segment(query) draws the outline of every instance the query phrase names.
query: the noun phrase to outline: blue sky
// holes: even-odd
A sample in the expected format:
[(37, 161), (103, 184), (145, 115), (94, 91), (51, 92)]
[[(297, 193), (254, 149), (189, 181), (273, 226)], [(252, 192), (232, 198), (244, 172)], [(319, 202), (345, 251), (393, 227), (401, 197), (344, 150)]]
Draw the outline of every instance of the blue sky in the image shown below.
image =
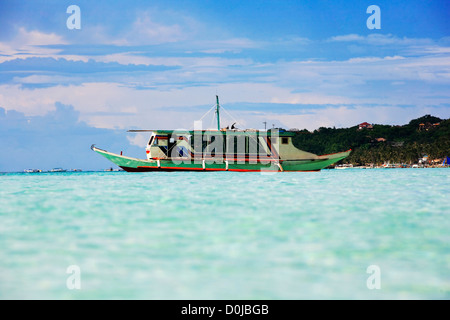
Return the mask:
[[(244, 128), (263, 128), (263, 122), (286, 128), (348, 127), (363, 122), (391, 124), (403, 124), (428, 113), (445, 119), (450, 117), (450, 1), (245, 1), (193, 1), (170, 0), (158, 1), (40, 1), (0, 0), (0, 143), (0, 171), (12, 171), (35, 167), (46, 170), (54, 167), (100, 169), (109, 167), (109, 163), (88, 149), (92, 143), (112, 152), (123, 151), (132, 156), (145, 157), (144, 147), (147, 135), (125, 133), (130, 128), (189, 129), (215, 102), (215, 95), (219, 94), (224, 111), (223, 125), (236, 121)], [(68, 29), (66, 23), (70, 15), (65, 11), (72, 4), (78, 5), (81, 12), (81, 29)], [(381, 13), (381, 29), (367, 29), (366, 21), (371, 15), (365, 11), (371, 5), (379, 6)]]

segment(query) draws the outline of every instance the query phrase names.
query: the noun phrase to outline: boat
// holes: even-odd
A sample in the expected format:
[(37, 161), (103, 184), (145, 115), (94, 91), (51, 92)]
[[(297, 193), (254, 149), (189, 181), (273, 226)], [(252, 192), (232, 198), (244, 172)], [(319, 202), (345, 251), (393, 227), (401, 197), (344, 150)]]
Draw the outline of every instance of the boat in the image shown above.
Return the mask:
[(122, 169), (110, 167), (110, 168), (103, 170), (107, 172), (112, 172), (123, 171)]
[(25, 168), (24, 173), (39, 173), (43, 171), (40, 169), (26, 169)]
[(49, 171), (51, 172), (66, 172), (66, 170), (61, 168), (54, 168)]
[(353, 168), (353, 165), (351, 164), (343, 164), (335, 166), (335, 169), (346, 169)]
[(332, 154), (318, 155), (298, 149), (293, 143), (296, 133), (277, 129), (263, 130), (247, 129), (243, 130), (235, 128), (234, 124), (225, 128), (220, 128), (219, 99), (216, 95), (217, 129), (204, 130), (200, 128), (188, 131), (182, 130), (128, 130), (128, 132), (149, 132), (150, 136), (146, 149), (147, 159), (140, 159), (110, 152), (97, 147), (93, 144), (90, 149), (100, 154), (119, 167), (128, 172), (169, 171), (223, 171), (252, 172), (319, 171), (349, 156), (351, 149), (346, 151)]
[(393, 168), (401, 168), (401, 166), (397, 164), (386, 163), (382, 165), (382, 168), (392, 169)]

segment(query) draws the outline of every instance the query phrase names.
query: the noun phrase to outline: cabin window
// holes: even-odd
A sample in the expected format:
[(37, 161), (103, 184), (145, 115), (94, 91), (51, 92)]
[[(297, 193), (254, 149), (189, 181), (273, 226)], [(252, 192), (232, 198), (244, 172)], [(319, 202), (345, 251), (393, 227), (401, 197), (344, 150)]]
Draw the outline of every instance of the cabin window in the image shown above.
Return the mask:
[(282, 137), (281, 139), (281, 143), (284, 144), (288, 144), (289, 142), (289, 138), (287, 137)]
[(151, 136), (150, 141), (149, 139), (148, 145), (151, 145), (154, 139), (154, 136)]
[(154, 145), (163, 146), (167, 146), (168, 141), (167, 136), (156, 136), (154, 140)]

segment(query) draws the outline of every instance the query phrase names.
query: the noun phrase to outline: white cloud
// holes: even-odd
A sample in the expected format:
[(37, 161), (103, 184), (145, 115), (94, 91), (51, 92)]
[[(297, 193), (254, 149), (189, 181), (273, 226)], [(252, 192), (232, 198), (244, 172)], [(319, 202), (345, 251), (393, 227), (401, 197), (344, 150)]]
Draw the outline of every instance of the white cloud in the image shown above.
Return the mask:
[(329, 42), (356, 42), (363, 43), (371, 45), (390, 45), (401, 46), (410, 45), (414, 46), (423, 45), (428, 45), (433, 44), (434, 41), (432, 39), (422, 38), (410, 38), (404, 37), (400, 38), (391, 34), (382, 34), (374, 33), (366, 36), (363, 36), (355, 34), (341, 35), (332, 37), (327, 40)]
[(132, 43), (147, 44), (155, 44), (179, 41), (185, 39), (186, 35), (185, 35), (181, 26), (177, 24), (167, 25), (155, 22), (153, 18), (147, 12), (140, 15), (136, 20), (133, 25), (132, 30), (127, 36), (127, 42), (129, 38)]
[(363, 57), (351, 58), (346, 61), (349, 63), (369, 63), (385, 61), (394, 60), (400, 60), (405, 59), (405, 57), (399, 56), (388, 56), (384, 57)]
[[(123, 64), (133, 63), (138, 64), (176, 66), (180, 69), (167, 71), (149, 75), (139, 75), (127, 77), (128, 83), (144, 87), (173, 86), (189, 86), (196, 83), (213, 85), (219, 82), (232, 83), (239, 79), (251, 79), (243, 82), (264, 83), (271, 83), (276, 87), (285, 89), (282, 95), (274, 96), (269, 102), (287, 103), (318, 104), (381, 103), (381, 99), (390, 99), (389, 103), (395, 104), (404, 103), (414, 103), (425, 104), (431, 102), (421, 99), (427, 89), (427, 97), (436, 93), (443, 88), (426, 87), (418, 85), (416, 81), (448, 85), (450, 76), (450, 61), (446, 55), (418, 57), (389, 56), (383, 57), (366, 57), (352, 58), (345, 61), (279, 61), (275, 63), (258, 64), (249, 59), (234, 59), (215, 57), (145, 57), (137, 55), (117, 54), (97, 58), (100, 62), (119, 61)], [(406, 95), (388, 84), (401, 82), (418, 86), (417, 90)], [(377, 99), (375, 91), (378, 86), (383, 93)], [(297, 91), (306, 91), (298, 95), (290, 93)], [(437, 96), (443, 96), (441, 91)], [(439, 103), (445, 102), (440, 99)]]
[(330, 38), (329, 41), (345, 41), (343, 42), (350, 41), (361, 41), (365, 40), (365, 37), (355, 34), (347, 34), (349, 35), (345, 35), (335, 36)]
[(37, 30), (33, 30), (29, 31), (22, 27), (18, 31), (17, 35), (11, 43), (13, 45), (18, 48), (22, 48), (26, 46), (41, 46), (48, 45), (67, 44), (67, 42), (60, 36), (54, 33), (45, 33)]
[(266, 43), (253, 41), (247, 38), (227, 38), (229, 39), (207, 41), (209, 40), (199, 41), (193, 41), (193, 47), (194, 49), (204, 53), (216, 54), (229, 52), (234, 53), (238, 53), (245, 49), (257, 48), (261, 48), (267, 45)]
[(48, 57), (49, 56), (56, 56), (62, 50), (42, 47), (42, 46), (51, 45), (67, 44), (67, 42), (60, 36), (54, 33), (46, 33), (35, 30), (28, 31), (24, 27), (19, 28), (15, 37), (10, 42), (0, 42), (0, 63), (6, 61), (18, 58), (26, 58), (40, 56)]
[(316, 93), (298, 93), (284, 92), (282, 96), (275, 97), (269, 102), (274, 103), (297, 104), (333, 104), (331, 105), (340, 104), (347, 104), (352, 103), (352, 100), (346, 97), (329, 95)]
[(433, 45), (431, 46), (411, 46), (408, 51), (411, 54), (449, 54), (450, 52), (450, 47), (446, 47), (442, 46)]
[(304, 110), (305, 114), (294, 115), (272, 114), (268, 116), (278, 120), (288, 128), (295, 128), (313, 130), (323, 127), (351, 127), (363, 122), (367, 122), (377, 124), (402, 125), (407, 123), (411, 120), (422, 116), (426, 114), (431, 114), (443, 118), (450, 118), (450, 108), (443, 106), (415, 106), (411, 107), (387, 106), (360, 106), (352, 107), (343, 106), (336, 108), (330, 108)]
[(219, 68), (221, 67), (242, 65), (243, 66), (252, 64), (252, 60), (243, 58), (231, 58), (213, 57), (209, 56), (205, 57), (166, 57), (160, 56), (150, 57), (139, 55), (141, 52), (129, 52), (125, 53), (120, 53), (101, 56), (92, 56), (92, 59), (99, 62), (116, 62), (125, 65), (131, 64), (140, 65), (153, 65), (176, 66), (182, 66), (187, 68), (196, 67), (215, 67)]
[[(60, 50), (40, 47), (55, 44), (68, 44), (64, 38), (55, 34), (19, 28), (17, 36), (9, 43), (0, 43), (0, 62), (17, 58), (38, 57), (62, 58), (78, 61), (116, 62), (125, 65), (159, 65), (179, 67), (171, 70), (103, 75), (99, 82), (94, 82), (97, 78), (91, 74), (71, 76), (54, 74), (31, 74), (25, 77), (15, 77), (10, 85), (0, 85), (0, 106), (20, 111), (28, 115), (42, 115), (53, 109), (57, 101), (74, 106), (76, 110), (81, 112), (81, 119), (97, 127), (109, 128), (150, 127), (182, 127), (201, 116), (191, 111), (189, 106), (213, 104), (216, 91), (221, 97), (222, 103), (280, 103), (302, 105), (361, 105), (355, 109), (346, 107), (310, 110), (310, 114), (253, 114), (259, 123), (268, 115), (290, 127), (299, 127), (296, 121), (307, 124), (312, 128), (340, 124), (349, 125), (349, 121), (369, 121), (363, 118), (383, 119), (384, 113), (393, 118), (403, 119), (401, 104), (416, 106), (418, 115), (427, 106), (449, 103), (450, 67), (449, 48), (440, 46), (428, 39), (400, 38), (392, 35), (372, 34), (365, 36), (354, 34), (331, 37), (328, 42), (356, 42), (360, 44), (402, 46), (406, 48), (403, 52), (380, 57), (366, 56), (354, 57), (344, 61), (288, 61), (282, 60), (266, 63), (259, 63), (250, 58), (243, 58), (237, 55), (230, 58), (219, 55), (223, 53), (237, 53), (244, 49), (254, 48), (263, 50), (269, 44), (241, 37), (223, 37), (219, 40), (210, 40), (205, 37), (198, 22), (184, 18), (161, 22), (154, 13), (143, 12), (120, 34), (113, 37), (101, 26), (90, 28), (91, 34), (89, 40), (104, 44), (133, 45), (133, 51), (91, 56), (63, 55)], [(181, 55), (166, 56), (164, 52), (150, 56), (140, 45), (171, 43), (178, 42), (174, 47)], [(21, 88), (20, 84), (60, 83), (66, 84), (76, 82), (84, 84), (30, 89)], [(308, 38), (281, 39), (273, 45), (309, 44)], [(240, 117), (241, 122), (252, 124), (246, 118), (249, 114)], [(408, 55), (404, 52), (420, 52), (420, 55)], [(151, 90), (136, 90), (137, 87), (153, 88)], [(198, 41), (195, 36), (200, 32), (203, 36)], [(208, 55), (195, 56), (199, 51)], [(369, 104), (378, 105), (373, 108), (365, 107)], [(143, 141), (133, 140), (137, 145)], [(191, 51), (191, 56), (186, 56), (187, 51)]]
[[(56, 74), (50, 75), (33, 74), (22, 78), (14, 77), (14, 84), (0, 85), (0, 106), (20, 111), (28, 115), (42, 115), (53, 109), (56, 101), (73, 106), (81, 113), (81, 118), (94, 126), (106, 128), (120, 128), (158, 126), (164, 128), (168, 126), (183, 127), (184, 120), (191, 122), (201, 116), (190, 111), (189, 106), (213, 104), (216, 91), (221, 97), (222, 103), (280, 103), (303, 105), (376, 105), (383, 106), (414, 105), (421, 109), (426, 106), (450, 103), (448, 88), (450, 84), (450, 59), (444, 54), (415, 57), (394, 56), (353, 58), (345, 61), (279, 61), (275, 63), (258, 64), (249, 59), (231, 59), (216, 57), (144, 57), (131, 53), (101, 56), (96, 59), (103, 62), (116, 61), (125, 64), (167, 65), (181, 67), (174, 70), (147, 73), (125, 74), (119, 82), (116, 75), (114, 82), (107, 82), (107, 75), (99, 82), (92, 82), (75, 85), (28, 89), (23, 88), (18, 84), (61, 83), (70, 83), (71, 77)], [(280, 116), (279, 121), (291, 119), (296, 116)], [(178, 110), (165, 111), (164, 107), (178, 107)], [(136, 90), (140, 87), (152, 88), (152, 90)], [(79, 83), (84, 79), (80, 78), (75, 78)], [(299, 119), (305, 119), (306, 115), (301, 115)], [(343, 115), (349, 110), (342, 109)]]
[[(290, 89), (278, 87), (274, 84), (248, 83), (220, 84), (208, 86), (188, 86), (181, 88), (163, 87), (152, 90), (138, 90), (115, 83), (87, 83), (77, 86), (60, 86), (36, 89), (25, 89), (17, 85), (0, 85), (0, 106), (22, 112), (28, 116), (43, 115), (55, 109), (55, 102), (73, 106), (80, 114), (80, 120), (98, 128), (113, 128), (125, 130), (133, 128), (148, 129), (192, 129), (194, 120), (200, 119), (215, 102), (215, 94), (219, 94), (221, 105), (226, 109), (222, 113), (222, 125), (226, 126), (237, 120), (240, 128), (262, 128), (263, 121), (279, 124), (283, 127), (313, 130), (322, 126), (329, 127), (349, 127), (365, 121), (372, 123), (395, 124), (404, 124), (415, 118), (428, 114), (450, 119), (450, 109), (447, 104), (436, 105), (424, 104), (425, 101), (444, 102), (448, 103), (449, 97), (444, 97), (429, 99), (422, 97), (422, 103), (406, 107), (402, 107), (385, 100), (380, 105), (343, 105), (353, 99), (308, 93), (293, 93)], [(234, 108), (240, 102), (257, 104), (266, 103), (264, 111), (227, 110), (227, 105), (233, 104)], [(275, 105), (272, 111), (267, 111), (267, 103), (297, 103), (299, 107), (290, 109), (287, 114), (279, 111)], [(144, 146), (148, 135), (130, 136), (127, 137), (132, 145)], [(204, 121), (204, 128), (213, 127), (214, 118), (206, 117)], [(315, 108), (303, 103), (315, 104), (327, 104), (329, 107)], [(411, 100), (415, 100), (413, 93)]]
[(74, 79), (71, 77), (55, 75), (30, 75), (32, 76), (18, 77), (14, 77), (12, 81), (13, 83), (30, 84), (38, 84), (57, 83), (66, 83)]
[[(221, 103), (225, 106), (230, 103), (244, 102), (257, 103), (284, 102), (295, 103), (307, 99), (311, 103), (326, 103), (337, 102), (334, 97), (304, 94), (292, 94), (288, 89), (278, 87), (272, 84), (245, 83), (219, 84), (212, 86), (196, 86), (177, 89), (166, 87), (158, 88), (158, 90), (138, 90), (115, 83), (87, 83), (77, 86), (60, 86), (36, 89), (25, 89), (17, 85), (0, 85), (0, 105), (8, 109), (13, 109), (29, 115), (43, 115), (53, 109), (56, 102), (74, 106), (75, 110), (80, 111), (80, 118), (93, 126), (105, 128), (128, 128), (133, 126), (144, 127), (152, 126), (167, 127), (185, 127), (185, 119), (191, 125), (194, 120), (198, 119), (202, 116), (202, 112), (192, 112), (188, 106), (213, 105), (215, 101), (215, 93), (219, 94), (221, 98)], [(170, 106), (169, 112), (163, 109)]]
[(131, 145), (133, 145), (145, 148), (149, 140), (149, 134), (139, 133), (134, 133), (130, 135), (127, 135), (127, 138)]
[[(346, 97), (345, 101), (337, 99), (335, 103), (372, 104), (408, 104), (421, 105), (445, 103), (449, 103), (448, 90), (450, 83), (450, 59), (445, 55), (432, 55), (421, 57), (406, 57), (396, 56), (380, 58), (376, 57), (354, 58), (344, 61), (306, 61), (280, 62), (266, 67), (267, 72), (272, 72), (277, 85), (291, 88), (292, 91), (300, 90), (328, 97)], [(401, 91), (398, 86), (392, 87), (393, 82), (402, 82), (406, 84)]]
[[(106, 44), (125, 45), (150, 45), (172, 43), (192, 39), (193, 35), (197, 32), (199, 23), (193, 19), (176, 12), (159, 12), (155, 10), (149, 10), (139, 13), (134, 21), (131, 25), (123, 27), (123, 31), (113, 36), (107, 35), (106, 31), (99, 28), (96, 37), (102, 43)], [(161, 22), (161, 17), (164, 17), (164, 22)]]

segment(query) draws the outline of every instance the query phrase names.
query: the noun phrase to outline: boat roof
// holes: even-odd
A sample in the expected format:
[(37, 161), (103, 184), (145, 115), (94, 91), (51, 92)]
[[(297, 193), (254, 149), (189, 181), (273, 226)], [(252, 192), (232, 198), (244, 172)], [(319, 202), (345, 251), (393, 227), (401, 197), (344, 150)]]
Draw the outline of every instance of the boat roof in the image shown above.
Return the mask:
[[(215, 130), (175, 130), (143, 129), (141, 130), (129, 130), (126, 132), (133, 132), (137, 133), (142, 132), (152, 132), (156, 134), (167, 135), (175, 134), (184, 135), (193, 135), (196, 133), (200, 132), (204, 135), (215, 135), (219, 134), (244, 135), (256, 135), (265, 134), (270, 135), (272, 130), (256, 130), (250, 129), (244, 130), (222, 129), (221, 131)], [(278, 133), (279, 136), (288, 137), (292, 137), (296, 134), (293, 132), (283, 130), (279, 130)]]

